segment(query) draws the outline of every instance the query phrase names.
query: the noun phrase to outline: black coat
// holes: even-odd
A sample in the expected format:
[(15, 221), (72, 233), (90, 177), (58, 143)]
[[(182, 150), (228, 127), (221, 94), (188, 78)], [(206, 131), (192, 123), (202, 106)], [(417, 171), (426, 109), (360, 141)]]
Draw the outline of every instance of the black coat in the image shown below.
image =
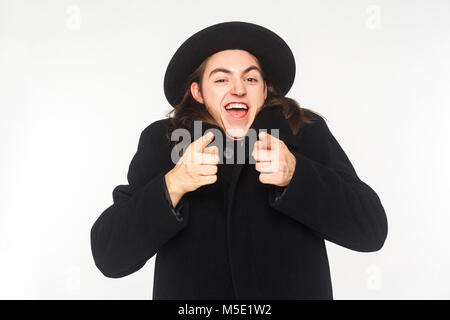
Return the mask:
[[(296, 168), (292, 179), (286, 188), (260, 183), (254, 164), (218, 164), (217, 182), (199, 188), (184, 195), (175, 211), (165, 196), (164, 176), (174, 165), (171, 160), (171, 145), (164, 136), (168, 119), (158, 120), (149, 125), (141, 134), (137, 150), (129, 166), (128, 185), (118, 185), (113, 191), (113, 204), (102, 213), (91, 229), (91, 246), (96, 265), (105, 276), (115, 278), (124, 277), (142, 268), (147, 261), (156, 254), (153, 290), (153, 299), (333, 299), (328, 259), (324, 239), (352, 250), (364, 252), (377, 251), (382, 247), (387, 236), (387, 218), (383, 207), (375, 191), (359, 179), (351, 163), (321, 117), (310, 113), (318, 119), (312, 123), (304, 125), (297, 135), (293, 134), (279, 106), (263, 110), (257, 115), (251, 127), (255, 129), (279, 129), (279, 137), (296, 157)], [(203, 123), (203, 132), (215, 126)]]

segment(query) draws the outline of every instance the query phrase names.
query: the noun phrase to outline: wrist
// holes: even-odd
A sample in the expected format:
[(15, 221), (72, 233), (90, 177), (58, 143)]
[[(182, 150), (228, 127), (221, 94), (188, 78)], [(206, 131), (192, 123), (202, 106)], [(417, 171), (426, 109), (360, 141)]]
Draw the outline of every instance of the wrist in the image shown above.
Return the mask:
[(184, 194), (184, 193), (181, 188), (177, 184), (175, 179), (173, 179), (173, 172), (169, 171), (165, 176), (166, 185), (174, 207), (176, 206), (176, 205)]

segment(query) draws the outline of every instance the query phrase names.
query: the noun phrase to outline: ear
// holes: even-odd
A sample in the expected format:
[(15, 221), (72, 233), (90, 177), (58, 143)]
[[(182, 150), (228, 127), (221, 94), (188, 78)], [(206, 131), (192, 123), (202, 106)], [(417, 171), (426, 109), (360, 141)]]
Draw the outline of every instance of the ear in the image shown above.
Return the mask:
[(204, 104), (204, 101), (202, 97), (200, 92), (198, 83), (196, 82), (192, 82), (190, 87), (191, 93), (195, 100), (200, 103), (203, 104)]

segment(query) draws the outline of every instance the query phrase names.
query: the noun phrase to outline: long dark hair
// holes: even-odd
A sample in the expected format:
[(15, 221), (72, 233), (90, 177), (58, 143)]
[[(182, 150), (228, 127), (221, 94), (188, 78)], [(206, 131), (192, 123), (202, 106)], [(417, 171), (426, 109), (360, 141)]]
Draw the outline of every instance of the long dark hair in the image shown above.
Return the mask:
[[(199, 103), (192, 95), (190, 88), (192, 83), (196, 81), (199, 85), (201, 95), (202, 93), (202, 79), (208, 59), (205, 59), (194, 72), (189, 75), (186, 80), (184, 90), (184, 94), (180, 102), (169, 112), (165, 115), (170, 118), (166, 133), (167, 140), (171, 141), (170, 134), (173, 129), (180, 128), (189, 128), (194, 120), (200, 120), (203, 122), (217, 125), (216, 121), (211, 115), (204, 104)], [(301, 107), (299, 103), (295, 100), (287, 97), (280, 94), (278, 89), (268, 80), (261, 68), (263, 78), (267, 84), (267, 97), (262, 107), (265, 108), (282, 105), (282, 113), (288, 121), (293, 134), (297, 134), (304, 123), (311, 123), (314, 119), (309, 116), (304, 110), (310, 111), (314, 115), (322, 116), (308, 108)]]

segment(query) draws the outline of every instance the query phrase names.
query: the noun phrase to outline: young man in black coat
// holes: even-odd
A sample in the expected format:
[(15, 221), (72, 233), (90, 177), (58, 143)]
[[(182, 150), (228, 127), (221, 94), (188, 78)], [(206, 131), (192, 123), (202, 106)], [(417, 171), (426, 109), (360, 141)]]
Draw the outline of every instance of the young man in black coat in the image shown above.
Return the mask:
[[(137, 271), (156, 253), (153, 299), (333, 299), (328, 260), (324, 240), (361, 252), (377, 251), (382, 247), (387, 236), (387, 218), (376, 192), (359, 179), (352, 165), (320, 115), (300, 107), (284, 96), (292, 85), (295, 73), (295, 63), (288, 45), (273, 32), (260, 26), (242, 22), (229, 22), (215, 25), (202, 30), (183, 43), (170, 62), (166, 72), (164, 87), (167, 99), (174, 107), (175, 117), (152, 122), (142, 133), (128, 172), (128, 185), (118, 185), (113, 192), (113, 204), (104, 211), (93, 225), (91, 232), (92, 253), (97, 266), (105, 276), (115, 278), (122, 277)], [(181, 143), (173, 137), (184, 137)], [(195, 120), (203, 120), (198, 127)]]

